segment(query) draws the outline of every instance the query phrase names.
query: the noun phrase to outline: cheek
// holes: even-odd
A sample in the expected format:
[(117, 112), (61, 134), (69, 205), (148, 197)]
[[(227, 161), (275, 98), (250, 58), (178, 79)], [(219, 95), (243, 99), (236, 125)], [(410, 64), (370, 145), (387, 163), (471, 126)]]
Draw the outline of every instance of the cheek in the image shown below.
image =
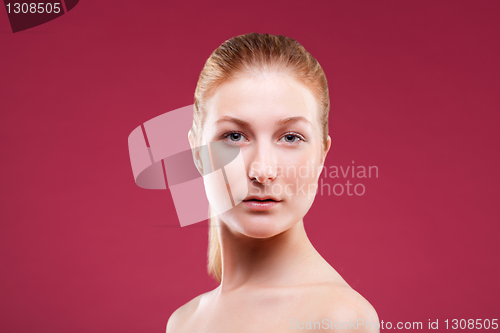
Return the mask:
[(281, 183), (284, 189), (284, 193), (287, 199), (287, 209), (295, 216), (303, 217), (312, 205), (313, 202), (316, 195), (318, 185), (317, 168), (316, 160), (309, 154), (287, 160), (288, 163), (282, 165), (283, 169), (282, 179)]
[(210, 170), (203, 177), (205, 187), (205, 191), (210, 205), (216, 214), (221, 214), (233, 208), (241, 202), (248, 194), (248, 186), (243, 155), (239, 148), (235, 146), (216, 142), (210, 144), (206, 150), (208, 157), (204, 163), (211, 166)]
[[(320, 160), (316, 154), (312, 154), (310, 151), (300, 152), (294, 154), (289, 154), (281, 157), (280, 164), (281, 177), (288, 185), (289, 189), (292, 185), (301, 189), (305, 187), (313, 188), (309, 185), (317, 184), (320, 170), (319, 167)], [(303, 195), (303, 190), (296, 194), (299, 195)]]

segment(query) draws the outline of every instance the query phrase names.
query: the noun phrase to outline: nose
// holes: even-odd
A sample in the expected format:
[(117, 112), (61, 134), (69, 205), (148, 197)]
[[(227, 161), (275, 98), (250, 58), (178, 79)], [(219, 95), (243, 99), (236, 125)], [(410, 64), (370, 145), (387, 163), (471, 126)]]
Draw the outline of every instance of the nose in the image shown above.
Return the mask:
[(255, 180), (262, 184), (269, 183), (277, 177), (277, 165), (276, 156), (271, 149), (272, 148), (266, 145), (262, 144), (257, 146), (250, 161), (250, 166), (249, 170), (248, 175), (251, 180)]

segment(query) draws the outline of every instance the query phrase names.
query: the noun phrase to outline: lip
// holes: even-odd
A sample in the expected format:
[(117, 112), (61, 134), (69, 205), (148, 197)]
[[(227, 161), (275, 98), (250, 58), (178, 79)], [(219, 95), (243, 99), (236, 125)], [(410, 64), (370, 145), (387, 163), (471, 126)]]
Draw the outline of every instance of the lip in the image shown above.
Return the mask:
[(269, 210), (274, 207), (280, 203), (280, 201), (274, 198), (270, 197), (249, 197), (243, 201), (243, 204), (248, 208), (255, 211), (264, 211)]

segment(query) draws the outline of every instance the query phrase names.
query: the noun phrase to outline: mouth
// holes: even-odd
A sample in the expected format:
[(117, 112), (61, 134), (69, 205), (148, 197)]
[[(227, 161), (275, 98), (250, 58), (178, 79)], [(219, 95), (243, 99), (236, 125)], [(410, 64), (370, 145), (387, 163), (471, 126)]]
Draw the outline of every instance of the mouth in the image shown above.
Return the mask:
[(262, 211), (269, 210), (279, 204), (282, 201), (272, 198), (250, 198), (243, 200), (244, 205), (248, 208), (255, 211)]

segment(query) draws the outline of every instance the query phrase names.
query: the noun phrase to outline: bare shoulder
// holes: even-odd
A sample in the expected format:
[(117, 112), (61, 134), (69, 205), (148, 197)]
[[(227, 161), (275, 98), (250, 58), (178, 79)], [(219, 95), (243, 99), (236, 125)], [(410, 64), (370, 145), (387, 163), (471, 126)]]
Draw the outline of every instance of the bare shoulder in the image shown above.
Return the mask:
[(374, 308), (367, 300), (351, 287), (347, 284), (329, 283), (322, 287), (322, 295), (320, 296), (320, 308), (317, 310), (322, 314), (322, 318), (328, 320), (332, 329), (351, 330), (355, 328), (357, 332), (379, 333), (379, 318)]
[(166, 329), (166, 333), (175, 333), (179, 332), (183, 330), (182, 328), (184, 325), (192, 316), (198, 307), (201, 299), (205, 294), (201, 294), (180, 307), (172, 313), (170, 317), (167, 322)]

